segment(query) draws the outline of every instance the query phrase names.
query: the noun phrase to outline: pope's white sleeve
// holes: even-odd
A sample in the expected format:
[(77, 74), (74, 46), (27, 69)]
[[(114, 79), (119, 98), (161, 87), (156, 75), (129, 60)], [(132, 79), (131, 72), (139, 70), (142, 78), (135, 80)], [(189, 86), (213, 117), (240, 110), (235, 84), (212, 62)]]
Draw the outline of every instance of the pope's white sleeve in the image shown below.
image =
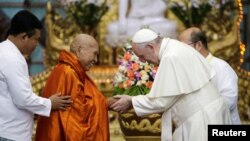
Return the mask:
[(135, 111), (138, 116), (144, 116), (150, 114), (156, 113), (160, 113), (165, 111), (171, 107), (178, 99), (180, 96), (181, 95), (176, 96), (162, 97), (154, 98), (150, 98), (145, 95), (138, 95), (140, 96), (136, 96), (132, 97), (132, 104)]
[(28, 70), (26, 62), (22, 60), (17, 60), (21, 58), (12, 58), (8, 60), (8, 66), (4, 68), (4, 72), (5, 77), (9, 90), (10, 94), (12, 98), (13, 102), (18, 108), (27, 110), (31, 112), (39, 115), (48, 116), (50, 115), (51, 107), (51, 100), (49, 99), (44, 98), (40, 97), (33, 93), (31, 84), (29, 79)]

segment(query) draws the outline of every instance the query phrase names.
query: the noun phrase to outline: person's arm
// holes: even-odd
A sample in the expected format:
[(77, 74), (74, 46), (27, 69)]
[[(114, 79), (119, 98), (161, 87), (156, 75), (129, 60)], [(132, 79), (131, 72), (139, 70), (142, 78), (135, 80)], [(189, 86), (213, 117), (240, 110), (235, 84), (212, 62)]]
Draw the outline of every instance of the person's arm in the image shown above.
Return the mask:
[(166, 111), (168, 109), (179, 99), (180, 95), (176, 96), (162, 97), (154, 98), (150, 98), (145, 95), (138, 95), (140, 96), (136, 96), (132, 97), (132, 104), (135, 111), (138, 116), (144, 116), (150, 114), (156, 113), (160, 113)]
[(231, 112), (236, 106), (237, 108), (238, 96), (238, 78), (236, 74), (233, 70), (233, 69), (228, 66), (225, 66), (225, 67), (218, 72), (218, 70), (216, 75), (217, 79), (217, 86), (219, 90), (219, 92), (224, 98)]
[(40, 115), (48, 116), (50, 115), (51, 107), (51, 100), (44, 98), (38, 96), (32, 92), (32, 89), (28, 74), (28, 70), (26, 62), (24, 60), (20, 60), (23, 58), (12, 58), (8, 60), (7, 61), (8, 66), (5, 67), (3, 71), (10, 93), (11, 96), (14, 103), (18, 108), (27, 110), (33, 113)]
[(164, 111), (168, 109), (179, 99), (180, 95), (176, 96), (163, 97), (155, 98), (150, 98), (145, 95), (132, 96), (124, 95), (118, 95), (113, 97), (118, 100), (116, 100), (116, 101), (111, 104), (110, 103), (110, 108), (120, 113), (123, 113), (127, 111), (128, 109), (133, 108), (138, 116), (142, 116), (155, 113), (159, 113)]

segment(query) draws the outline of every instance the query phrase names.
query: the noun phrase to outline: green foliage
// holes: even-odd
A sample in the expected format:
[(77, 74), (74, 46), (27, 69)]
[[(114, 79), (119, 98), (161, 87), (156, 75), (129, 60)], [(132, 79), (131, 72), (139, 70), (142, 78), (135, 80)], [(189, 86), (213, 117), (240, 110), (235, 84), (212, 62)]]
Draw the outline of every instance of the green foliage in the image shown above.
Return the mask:
[(99, 6), (95, 4), (91, 3), (87, 3), (87, 0), (80, 0), (82, 1), (77, 1), (69, 5), (68, 9), (67, 7), (67, 12), (69, 17), (73, 18), (73, 19), (79, 27), (84, 28), (88, 27), (88, 28), (92, 29), (96, 27), (100, 21), (102, 17), (108, 10), (109, 9), (107, 5), (106, 4), (106, 0)]
[(113, 95), (118, 95), (118, 94), (122, 95), (121, 94), (133, 96), (140, 95), (144, 95), (149, 93), (150, 89), (145, 86), (132, 86), (131, 88), (127, 89), (116, 87), (114, 88)]
[(203, 23), (204, 20), (207, 14), (211, 11), (212, 7), (211, 5), (207, 3), (202, 5), (199, 6), (201, 7), (193, 7), (195, 6), (188, 7), (188, 5), (184, 11), (183, 8), (176, 3), (175, 2), (175, 7), (174, 5), (171, 9), (173, 13), (177, 16), (186, 27), (197, 26), (198, 26)]
[(230, 0), (192, 0), (194, 1), (186, 0), (166, 0), (170, 6), (171, 11), (177, 16), (184, 25), (187, 28), (192, 26), (196, 26), (199, 27), (207, 21), (205, 20), (211, 20), (211, 18), (218, 16), (216, 17), (222, 18), (229, 17), (228, 13), (233, 12), (235, 8), (234, 5), (234, 1)]

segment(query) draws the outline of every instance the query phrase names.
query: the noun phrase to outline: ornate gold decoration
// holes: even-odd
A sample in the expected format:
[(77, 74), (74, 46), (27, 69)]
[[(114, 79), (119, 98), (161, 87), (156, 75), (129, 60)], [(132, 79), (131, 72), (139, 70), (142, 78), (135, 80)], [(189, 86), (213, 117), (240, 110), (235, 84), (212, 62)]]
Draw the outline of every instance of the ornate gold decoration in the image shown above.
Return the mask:
[(41, 94), (41, 92), (45, 85), (47, 79), (50, 73), (53, 68), (53, 67), (50, 68), (44, 71), (43, 72), (36, 75), (32, 77), (31, 76), (31, 80), (33, 91), (33, 92), (39, 95)]
[[(239, 93), (238, 101), (238, 105), (240, 117), (243, 124), (249, 124), (250, 122), (250, 86), (249, 88), (250, 82), (250, 72), (243, 69), (241, 66), (244, 61), (245, 47), (245, 46), (240, 40), (240, 24), (243, 18), (243, 6), (241, 0), (236, 0), (235, 2), (237, 9), (237, 13), (235, 17), (231, 23), (232, 23), (231, 30), (226, 30), (228, 31), (224, 36), (223, 34), (223, 39), (219, 40), (214, 40), (210, 42), (209, 43), (209, 48), (212, 53), (216, 56), (225, 60), (233, 67), (237, 74), (239, 79), (238, 80), (238, 95)], [(223, 31), (223, 28), (228, 28), (230, 24), (222, 23), (219, 30)], [(218, 21), (209, 21), (215, 23)], [(209, 29), (205, 29), (203, 30), (207, 30)], [(223, 25), (224, 27), (221, 26)]]
[[(205, 24), (201, 24), (201, 28), (205, 30), (204, 31), (206, 34), (207, 38), (209, 42), (212, 41), (223, 40), (232, 30), (233, 25), (235, 25), (235, 23), (231, 21), (235, 21), (236, 20), (232, 18), (234, 17), (238, 17), (236, 16), (237, 12), (237, 8), (236, 2), (227, 1), (229, 2), (224, 4), (223, 3), (224, 7), (221, 5), (224, 9), (223, 11), (214, 7), (212, 7), (211, 12), (209, 12), (205, 19), (203, 23), (207, 23)], [(226, 5), (228, 6), (225, 6)]]
[(127, 140), (125, 141), (161, 141), (160, 135), (159, 137), (149, 136), (139, 136), (141, 137), (135, 136), (128, 136), (124, 138)]
[[(47, 29), (46, 47), (45, 52), (45, 57), (44, 62), (46, 69), (45, 71), (37, 75), (33, 76), (31, 80), (34, 91), (39, 94), (41, 93), (42, 89), (45, 85), (45, 82), (51, 71), (53, 66), (55, 65), (59, 56), (59, 53), (62, 49), (69, 50), (69, 46), (72, 41), (77, 34), (81, 33), (81, 31), (77, 25), (70, 21), (63, 19), (59, 14), (55, 12), (49, 0), (47, 3), (45, 21)], [(106, 26), (110, 20), (116, 18), (114, 13), (115, 7), (112, 7), (108, 13), (103, 17), (99, 26), (97, 30), (98, 34), (97, 40), (98, 40), (100, 48), (99, 66), (92, 68), (88, 73), (100, 89), (102, 91), (108, 95), (106, 96), (111, 96), (112, 86), (111, 82), (118, 67), (113, 64), (112, 49), (106, 46), (105, 44)], [(114, 5), (112, 4), (118, 2), (114, 0), (108, 0), (108, 4)], [(103, 64), (109, 65), (105, 67)]]
[(234, 63), (238, 62), (239, 54), (239, 49), (237, 48), (238, 44), (238, 39), (237, 34), (238, 28), (236, 22), (236, 21), (238, 17), (236, 17), (234, 21), (235, 23), (232, 27), (230, 32), (226, 35), (224, 36), (222, 40), (216, 40), (209, 42), (209, 50), (216, 56), (225, 60), (231, 64)]
[(103, 16), (101, 21), (98, 27), (99, 39), (99, 45), (101, 46), (100, 51), (100, 58), (99, 60), (100, 64), (107, 65), (113, 65), (115, 61), (116, 58), (113, 57), (116, 57), (112, 54), (114, 54), (113, 49), (106, 44), (107, 27), (110, 22), (117, 20), (118, 16), (118, 0), (108, 0), (107, 2), (110, 6), (110, 8), (108, 12)]
[(238, 41), (239, 46), (238, 47), (238, 53), (239, 55), (237, 64), (235, 64), (235, 68), (237, 69), (237, 73), (239, 78), (238, 84), (239, 94), (239, 99), (238, 103), (239, 109), (240, 117), (244, 125), (245, 124), (249, 124), (250, 122), (250, 86), (250, 72), (245, 70), (242, 68), (241, 67), (242, 63), (244, 62), (245, 46), (240, 40), (240, 32), (239, 27), (240, 29), (240, 24), (243, 18), (243, 6), (241, 0), (236, 0), (238, 5), (239, 12), (239, 16), (237, 22), (238, 30), (237, 35), (239, 40)]
[(45, 21), (47, 29), (46, 45), (45, 54), (45, 62), (44, 62), (46, 69), (55, 65), (59, 56), (59, 52), (64, 49), (65, 50), (69, 50), (69, 46), (76, 34), (80, 33), (79, 27), (73, 22), (72, 21), (68, 21), (65, 19), (64, 19), (57, 13), (54, 10), (49, 0), (47, 3)]
[[(45, 52), (45, 64), (46, 68), (47, 68), (54, 65), (55, 64), (59, 54), (59, 51), (63, 49), (69, 50), (69, 45), (73, 39), (76, 34), (80, 33), (80, 28), (75, 24), (71, 21), (64, 20), (60, 15), (55, 12), (50, 3), (49, 1), (47, 4), (46, 23), (46, 25), (48, 30), (46, 43), (47, 45)], [(100, 48), (99, 64), (102, 65), (114, 65), (113, 63), (115, 59), (114, 57), (113, 59), (113, 52), (112, 48), (111, 48), (106, 45), (106, 41), (105, 36), (107, 31), (106, 28), (109, 23), (117, 19), (117, 15), (118, 1), (114, 0), (107, 0), (107, 5), (111, 5), (109, 10), (102, 18), (97, 28), (97, 32), (98, 36), (96, 37), (98, 41)]]
[(131, 113), (125, 113), (120, 115), (124, 118), (129, 118), (133, 116), (133, 114)]
[(117, 66), (113, 65), (111, 66), (95, 66), (90, 69), (87, 73), (92, 79), (95, 83), (101, 92), (102, 91), (104, 93), (106, 97), (108, 97), (112, 96), (112, 94), (113, 86), (112, 81), (114, 77), (116, 72), (117, 72)]
[[(236, 71), (238, 75), (239, 79), (239, 101), (238, 103), (240, 116), (243, 123), (250, 123), (250, 72), (245, 70), (241, 68), (241, 65), (244, 61), (245, 45), (241, 43), (240, 38), (240, 33), (239, 29), (240, 23), (243, 17), (242, 6), (241, 0), (235, 0), (238, 11), (236, 18), (232, 21), (232, 26), (231, 30), (225, 30), (228, 32), (226, 33), (221, 29), (223, 32), (223, 40), (214, 40), (209, 43), (209, 47), (211, 51), (214, 55), (226, 60)], [(54, 65), (58, 57), (58, 52), (62, 49), (69, 50), (69, 44), (72, 40), (75, 35), (80, 31), (72, 23), (68, 24), (64, 24), (62, 19), (59, 15), (54, 12), (52, 6), (48, 1), (47, 7), (46, 20), (46, 24), (48, 32), (47, 37), (47, 47), (45, 51), (45, 63), (47, 70), (39, 74), (32, 77), (31, 80), (34, 92), (39, 93), (41, 92), (47, 78), (52, 68), (49, 68)], [(107, 25), (111, 22), (117, 20), (118, 1), (114, 0), (108, 0), (107, 3), (111, 6), (109, 11), (103, 17), (99, 25), (97, 30), (98, 34), (98, 39), (100, 47), (100, 55), (99, 62), (100, 66), (97, 66), (90, 70), (89, 74), (93, 79), (99, 88), (108, 96), (110, 96), (112, 92), (112, 88), (111, 82), (116, 71), (117, 67), (113, 63), (113, 50), (106, 45), (106, 41), (105, 36), (107, 32)], [(203, 29), (204, 30), (209, 30), (208, 26)], [(209, 25), (215, 25), (215, 20), (214, 23), (210, 23)], [(219, 25), (229, 25), (223, 23)], [(225, 27), (217, 26), (221, 28)], [(215, 30), (218, 31), (219, 29)]]
[[(129, 118), (133, 116), (134, 116), (134, 111), (135, 113), (134, 109), (132, 109), (127, 112), (120, 115), (122, 118)], [(161, 115), (159, 114), (151, 114), (146, 117), (148, 118), (161, 118)]]
[(160, 132), (161, 132), (161, 119), (158, 119), (151, 125), (150, 121), (147, 119), (142, 119), (138, 124), (136, 120), (133, 120), (129, 123), (122, 120), (121, 123), (122, 121), (122, 126), (124, 126), (126, 128), (133, 130), (144, 131), (148, 131), (153, 133)]
[(130, 141), (139, 140), (139, 141), (144, 140), (153, 140), (160, 141), (161, 129), (161, 114), (152, 114), (148, 116), (142, 117), (138, 117), (133, 109), (132, 109), (127, 112), (119, 115), (120, 116), (119, 119), (120, 126), (122, 131), (125, 136), (126, 141)]

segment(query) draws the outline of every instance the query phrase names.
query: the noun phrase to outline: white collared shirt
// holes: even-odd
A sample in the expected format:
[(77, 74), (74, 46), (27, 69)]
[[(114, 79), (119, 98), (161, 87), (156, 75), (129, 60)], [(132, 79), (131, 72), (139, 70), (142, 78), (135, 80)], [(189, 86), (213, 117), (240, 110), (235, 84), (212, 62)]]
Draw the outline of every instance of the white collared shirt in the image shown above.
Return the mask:
[(219, 92), (224, 98), (229, 108), (232, 121), (233, 124), (241, 124), (240, 118), (239, 116), (237, 104), (238, 100), (238, 76), (228, 63), (223, 60), (213, 56), (210, 52), (209, 54), (206, 58), (213, 68), (215, 69), (216, 73), (215, 77), (212, 80), (212, 81), (215, 85), (219, 91)]
[(51, 106), (51, 101), (48, 99), (40, 97), (33, 93), (31, 84), (29, 79), (28, 70), (27, 64), (25, 59), (18, 49), (9, 39), (0, 43), (0, 108), (1, 106), (0, 115), (0, 137), (6, 138), (19, 141), (31, 141), (34, 120), (33, 117), (33, 113), (40, 115), (46, 116), (50, 116)]

